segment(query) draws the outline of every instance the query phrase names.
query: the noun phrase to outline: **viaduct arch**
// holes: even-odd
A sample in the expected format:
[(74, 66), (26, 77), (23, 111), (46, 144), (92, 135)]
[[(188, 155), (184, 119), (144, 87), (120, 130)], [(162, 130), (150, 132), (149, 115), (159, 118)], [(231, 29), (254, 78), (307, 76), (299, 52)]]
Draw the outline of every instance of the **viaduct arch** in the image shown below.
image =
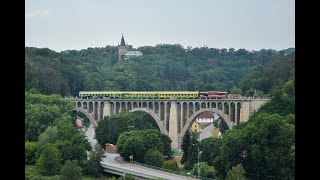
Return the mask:
[(227, 125), (229, 129), (232, 129), (235, 124), (236, 123), (231, 122), (229, 116), (225, 114), (220, 110), (219, 110), (216, 108), (204, 108), (197, 111), (189, 118), (188, 119), (185, 126), (184, 127), (178, 135), (181, 138), (179, 139), (183, 138), (184, 135), (189, 128), (190, 130), (190, 128), (198, 115), (204, 112), (211, 112), (216, 113), (223, 118)]
[(147, 113), (152, 116), (154, 120), (155, 120), (157, 124), (159, 129), (160, 129), (161, 133), (167, 134), (168, 136), (168, 132), (165, 130), (164, 129), (163, 124), (164, 123), (160, 122), (160, 117), (156, 114), (150, 110), (146, 108), (137, 108), (135, 109), (129, 110), (129, 112), (131, 112), (142, 111)]
[(93, 115), (92, 115), (87, 111), (84, 109), (80, 107), (75, 107), (73, 110), (80, 112), (86, 115), (88, 118), (91, 124), (93, 125), (94, 129), (96, 128), (97, 124), (95, 120), (94, 119)]

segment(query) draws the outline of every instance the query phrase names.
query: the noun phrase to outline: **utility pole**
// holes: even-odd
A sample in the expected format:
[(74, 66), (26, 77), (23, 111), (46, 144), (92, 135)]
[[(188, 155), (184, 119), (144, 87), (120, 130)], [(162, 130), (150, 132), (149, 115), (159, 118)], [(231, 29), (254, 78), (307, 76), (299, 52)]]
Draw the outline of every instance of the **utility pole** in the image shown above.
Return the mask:
[(199, 160), (199, 153), (200, 155), (199, 150), (199, 144), (198, 146), (198, 167), (197, 171), (198, 175), (198, 179), (200, 179), (200, 173)]
[(198, 175), (198, 179), (200, 179), (200, 174), (201, 170), (199, 166), (200, 153), (202, 152), (199, 151), (199, 147), (201, 142), (200, 133), (199, 134), (199, 138), (198, 151), (198, 167), (197, 171)]
[(180, 142), (179, 141), (180, 137), (178, 135), (178, 154), (177, 152), (179, 158), (180, 150)]

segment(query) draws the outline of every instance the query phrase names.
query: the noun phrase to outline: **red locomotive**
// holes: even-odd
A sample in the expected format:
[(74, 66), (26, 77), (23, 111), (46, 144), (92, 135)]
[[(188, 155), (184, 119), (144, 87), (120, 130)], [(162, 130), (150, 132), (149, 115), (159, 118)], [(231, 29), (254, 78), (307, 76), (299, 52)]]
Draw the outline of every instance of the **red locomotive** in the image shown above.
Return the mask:
[(199, 92), (199, 95), (200, 99), (223, 99), (227, 98), (227, 92), (213, 91), (210, 91), (206, 92)]

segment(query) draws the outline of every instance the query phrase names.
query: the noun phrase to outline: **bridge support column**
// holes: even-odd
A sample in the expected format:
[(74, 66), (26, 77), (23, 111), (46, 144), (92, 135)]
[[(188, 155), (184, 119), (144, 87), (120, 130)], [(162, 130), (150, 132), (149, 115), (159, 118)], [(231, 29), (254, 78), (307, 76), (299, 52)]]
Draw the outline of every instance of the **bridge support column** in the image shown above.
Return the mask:
[(167, 104), (168, 103), (164, 102), (164, 128), (167, 132)]
[(222, 111), (225, 115), (225, 104), (224, 103), (226, 102), (222, 102)]
[(240, 113), (240, 122), (244, 122), (248, 121), (250, 113), (250, 106), (249, 101), (243, 101), (241, 106)]
[(188, 102), (187, 104), (187, 116), (186, 121), (190, 116), (190, 110), (189, 107), (190, 109), (189, 105), (190, 106)]
[(169, 124), (169, 136), (171, 139), (172, 140), (171, 145), (172, 148), (177, 148), (178, 146), (178, 129), (177, 112), (177, 108), (176, 101), (171, 101), (170, 113)]
[(184, 126), (183, 121), (184, 121), (183, 118), (183, 104), (181, 101), (180, 105), (181, 109), (180, 107), (180, 128), (179, 132), (181, 132), (183, 128), (183, 124)]
[(93, 107), (92, 112), (93, 118), (96, 122), (96, 117), (95, 119), (96, 115), (96, 108), (97, 110), (96, 104), (97, 103), (93, 102)]
[(109, 101), (105, 101), (104, 103), (103, 114), (103, 118), (107, 116), (111, 117), (109, 116), (111, 116), (110, 109), (110, 102)]
[(196, 109), (195, 107), (195, 103), (193, 101), (193, 110), (192, 114), (194, 114)]
[(238, 103), (236, 101), (235, 104), (235, 124), (238, 125), (239, 124), (238, 119), (238, 105), (237, 107)]
[(98, 102), (97, 109), (97, 121), (100, 121), (101, 107), (101, 102)]

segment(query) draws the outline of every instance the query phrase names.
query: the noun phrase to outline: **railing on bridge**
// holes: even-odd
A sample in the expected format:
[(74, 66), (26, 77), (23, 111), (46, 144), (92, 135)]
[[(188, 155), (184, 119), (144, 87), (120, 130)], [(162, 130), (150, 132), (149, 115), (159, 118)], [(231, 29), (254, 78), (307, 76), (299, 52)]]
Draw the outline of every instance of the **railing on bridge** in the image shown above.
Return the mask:
[(154, 176), (140, 172), (136, 171), (134, 171), (123, 168), (117, 166), (117, 167), (107, 164), (102, 162), (101, 164), (103, 168), (110, 169), (114, 171), (118, 171), (125, 174), (128, 173), (126, 174), (131, 174), (137, 176), (148, 178), (154, 179), (152, 178), (159, 178), (156, 176)]
[[(163, 168), (158, 167), (145, 164), (134, 161), (133, 160), (133, 164), (134, 164), (145, 167), (153, 169), (162, 171), (175, 174), (184, 176), (188, 177), (192, 177), (190, 178), (194, 177), (188, 174), (183, 172), (179, 172), (171, 170), (170, 170)], [(201, 177), (200, 175), (200, 179), (205, 180), (213, 180), (215, 179), (205, 177)]]

